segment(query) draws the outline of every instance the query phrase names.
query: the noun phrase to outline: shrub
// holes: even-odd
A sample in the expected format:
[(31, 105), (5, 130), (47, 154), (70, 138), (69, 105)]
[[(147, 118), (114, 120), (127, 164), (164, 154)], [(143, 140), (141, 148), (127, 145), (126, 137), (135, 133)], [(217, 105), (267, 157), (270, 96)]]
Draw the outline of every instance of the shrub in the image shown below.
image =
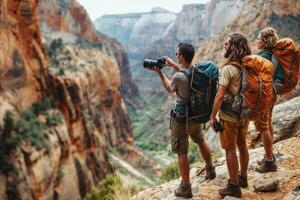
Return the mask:
[(56, 75), (59, 76), (64, 76), (65, 74), (65, 73), (64, 69), (60, 68), (57, 72)]
[(10, 136), (12, 131), (13, 131), (15, 123), (13, 117), (13, 115), (11, 111), (7, 111), (4, 116), (3, 123), (4, 121), (3, 125), (4, 123), (3, 130), (3, 137), (8, 137)]
[(0, 148), (0, 172), (3, 174), (7, 174), (12, 171), (15, 171), (16, 169), (12, 162), (11, 162), (9, 157), (12, 152), (13, 151), (14, 151), (19, 144), (21, 140), (21, 137), (13, 134), (13, 133), (15, 126), (13, 115), (10, 111), (7, 111), (4, 116), (3, 122), (3, 128), (1, 129)]
[(179, 178), (180, 175), (179, 174), (178, 163), (175, 161), (174, 160), (171, 164), (162, 169), (162, 174), (160, 178), (163, 182), (166, 182)]
[(34, 116), (38, 116), (40, 114), (44, 114), (50, 109), (51, 109), (55, 108), (56, 104), (55, 106), (55, 102), (52, 98), (46, 97), (42, 100), (43, 101), (33, 103), (31, 107), (31, 108), (28, 109), (28, 111), (31, 111), (36, 115)]
[(85, 200), (100, 200), (98, 199), (105, 200), (114, 200), (114, 198), (116, 194), (117, 189), (121, 188), (122, 187), (122, 183), (120, 177), (116, 175), (112, 174), (111, 175), (107, 175), (105, 179), (102, 181), (100, 183), (97, 187), (93, 189), (91, 193), (88, 194), (85, 198)]
[[(13, 164), (10, 160), (10, 155), (19, 145), (22, 140), (25, 140), (29, 142), (39, 150), (43, 148), (46, 150), (46, 153), (50, 153), (50, 147), (47, 141), (49, 139), (48, 132), (48, 126), (56, 125), (62, 122), (62, 119), (60, 115), (48, 115), (47, 111), (55, 107), (55, 102), (50, 98), (44, 98), (41, 102), (37, 102), (33, 103), (31, 107), (24, 111), (21, 115), (20, 119), (16, 123), (11, 112), (7, 111), (4, 116), (3, 123), (3, 127), (1, 128), (0, 143), (0, 173), (6, 174), (16, 169)], [(47, 123), (38, 120), (38, 115), (41, 114), (47, 115)]]
[(51, 42), (50, 47), (52, 50), (55, 50), (63, 46), (63, 40), (60, 38), (56, 39), (55, 39)]
[(46, 124), (48, 127), (55, 126), (56, 126), (62, 123), (63, 122), (62, 117), (61, 115), (57, 113), (55, 114), (53, 113), (52, 115), (48, 115), (46, 119)]
[(162, 143), (150, 140), (145, 140), (143, 141), (139, 141), (135, 143), (137, 147), (139, 147), (141, 149), (151, 151), (159, 151), (167, 149), (167, 144), (162, 144)]
[(118, 148), (118, 152), (122, 155), (123, 155), (128, 152), (128, 148), (126, 146), (122, 146)]

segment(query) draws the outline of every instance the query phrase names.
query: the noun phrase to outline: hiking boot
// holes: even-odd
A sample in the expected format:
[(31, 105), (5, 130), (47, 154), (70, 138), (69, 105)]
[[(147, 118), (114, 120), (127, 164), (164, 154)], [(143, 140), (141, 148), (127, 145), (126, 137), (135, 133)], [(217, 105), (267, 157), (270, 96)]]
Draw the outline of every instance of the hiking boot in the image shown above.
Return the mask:
[(262, 173), (270, 172), (278, 170), (277, 169), (277, 168), (276, 164), (274, 160), (268, 161), (270, 160), (265, 159), (262, 164), (263, 165), (261, 165), (255, 169), (257, 172)]
[(189, 183), (185, 183), (181, 182), (180, 186), (174, 191), (174, 193), (176, 197), (191, 198), (193, 197), (191, 188), (191, 184)]
[(215, 178), (216, 176), (215, 166), (211, 165), (206, 165), (205, 168), (206, 173), (205, 178), (205, 180), (209, 179), (211, 180)]
[[(257, 161), (258, 166), (259, 165), (262, 165), (265, 159), (266, 159), (266, 155), (263, 156), (265, 157), (261, 160)], [(276, 163), (276, 158), (274, 154), (273, 155), (273, 159)]]
[(239, 198), (242, 196), (241, 189), (239, 185), (235, 183), (234, 183), (229, 180), (227, 186), (225, 188), (221, 189), (218, 190), (219, 195), (223, 198), (226, 196), (231, 196)]
[(245, 176), (240, 173), (238, 175), (238, 181), (241, 188), (247, 188), (248, 186), (247, 175), (245, 175)]

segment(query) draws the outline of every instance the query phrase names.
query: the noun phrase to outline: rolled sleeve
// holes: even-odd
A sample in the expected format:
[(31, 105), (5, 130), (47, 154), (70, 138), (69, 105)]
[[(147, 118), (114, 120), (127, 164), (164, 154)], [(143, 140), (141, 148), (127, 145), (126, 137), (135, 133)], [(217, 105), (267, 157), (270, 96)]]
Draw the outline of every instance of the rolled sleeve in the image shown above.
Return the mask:
[(225, 86), (227, 88), (229, 84), (231, 79), (231, 76), (229, 68), (230, 67), (224, 66), (222, 70), (221, 71), (221, 76), (219, 82), (219, 84)]

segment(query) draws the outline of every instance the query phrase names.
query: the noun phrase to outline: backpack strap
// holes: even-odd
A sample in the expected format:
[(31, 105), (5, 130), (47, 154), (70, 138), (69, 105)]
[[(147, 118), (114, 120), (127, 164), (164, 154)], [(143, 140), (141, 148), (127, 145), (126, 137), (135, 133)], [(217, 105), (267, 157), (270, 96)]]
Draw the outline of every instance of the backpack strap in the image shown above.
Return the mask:
[(242, 68), (242, 63), (241, 63), (237, 61), (230, 61), (225, 64), (226, 65), (231, 65), (235, 66), (239, 68)]
[[(187, 132), (189, 127), (188, 124), (189, 118), (188, 114), (189, 116), (188, 109), (188, 103), (185, 104), (185, 108), (186, 114), (185, 112), (186, 118), (186, 124), (185, 122), (186, 128), (185, 126), (186, 130), (186, 134)], [(192, 72), (190, 71), (193, 70), (189, 68), (189, 72), (183, 69), (179, 71), (182, 72), (189, 80), (191, 84), (191, 76)], [(182, 98), (178, 93), (178, 97), (182, 100)]]
[(191, 77), (193, 72), (194, 66), (190, 67), (192, 68), (188, 68), (189, 71), (188, 71), (184, 69), (180, 70), (181, 73), (182, 71), (183, 75), (184, 73), (186, 77), (190, 80), (191, 80)]

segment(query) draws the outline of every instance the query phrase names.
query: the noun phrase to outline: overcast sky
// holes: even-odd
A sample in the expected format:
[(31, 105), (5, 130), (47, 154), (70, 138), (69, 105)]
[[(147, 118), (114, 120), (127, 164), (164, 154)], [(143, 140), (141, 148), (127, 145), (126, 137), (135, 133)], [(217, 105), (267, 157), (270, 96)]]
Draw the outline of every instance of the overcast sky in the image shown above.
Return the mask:
[(154, 7), (161, 7), (174, 12), (179, 12), (184, 4), (201, 3), (205, 3), (210, 0), (78, 0), (79, 3), (85, 7), (93, 21), (102, 15), (107, 14), (117, 14), (137, 12), (145, 12), (150, 11)]

